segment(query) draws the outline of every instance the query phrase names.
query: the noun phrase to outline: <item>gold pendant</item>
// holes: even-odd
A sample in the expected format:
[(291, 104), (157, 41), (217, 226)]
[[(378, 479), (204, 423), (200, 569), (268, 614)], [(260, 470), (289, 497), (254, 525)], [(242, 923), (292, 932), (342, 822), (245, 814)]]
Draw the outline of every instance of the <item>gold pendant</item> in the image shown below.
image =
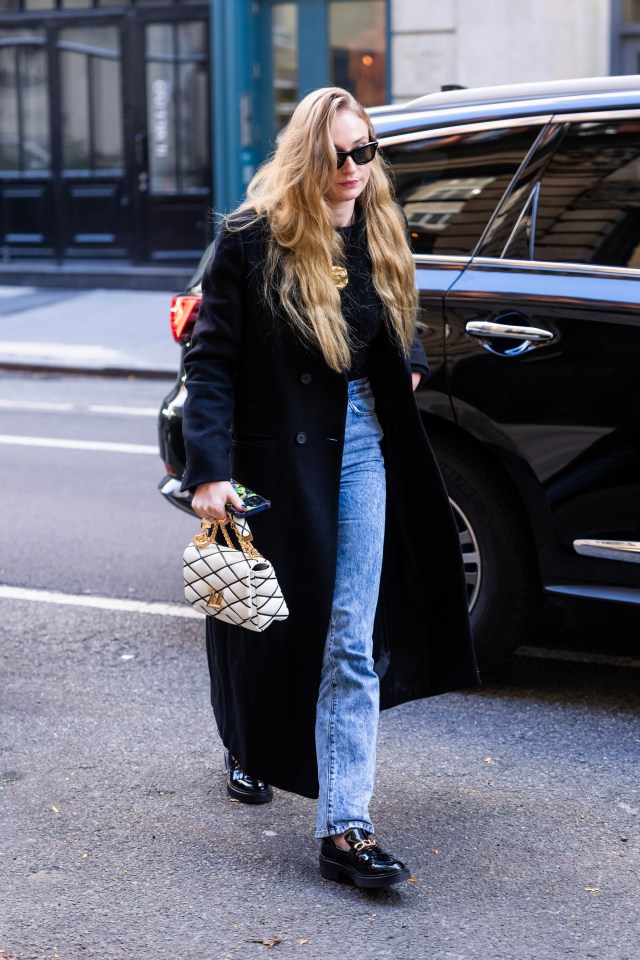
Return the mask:
[(344, 289), (348, 283), (348, 273), (345, 267), (334, 265), (332, 267), (332, 278), (335, 286), (340, 290)]

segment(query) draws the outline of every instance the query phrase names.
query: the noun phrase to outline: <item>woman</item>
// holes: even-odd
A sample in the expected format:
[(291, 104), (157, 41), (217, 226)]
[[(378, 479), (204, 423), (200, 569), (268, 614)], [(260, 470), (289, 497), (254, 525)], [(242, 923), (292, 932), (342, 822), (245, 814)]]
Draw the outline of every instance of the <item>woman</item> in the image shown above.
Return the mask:
[(360, 887), (387, 886), (409, 876), (406, 866), (377, 845), (368, 809), (373, 786), (378, 709), (478, 682), (470, 635), (457, 528), (411, 392), (427, 365), (415, 335), (416, 301), (414, 269), (403, 216), (394, 202), (369, 118), (347, 90), (326, 87), (307, 96), (297, 107), (272, 158), (255, 174), (242, 207), (226, 222), (204, 280), (202, 306), (186, 364), (188, 390), (184, 426), (187, 462), (183, 488), (194, 491), (193, 508), (200, 517), (224, 518), (226, 504), (242, 505), (229, 482), (231, 477), (272, 500), (272, 508), (251, 521), (257, 545), (275, 567), (291, 616), (259, 635), (207, 618), (207, 640), (213, 710), (227, 752), (228, 792), (237, 799), (258, 803), (272, 798), (270, 784), (318, 800), (317, 837), (321, 839), (320, 871), (328, 879), (348, 878)]

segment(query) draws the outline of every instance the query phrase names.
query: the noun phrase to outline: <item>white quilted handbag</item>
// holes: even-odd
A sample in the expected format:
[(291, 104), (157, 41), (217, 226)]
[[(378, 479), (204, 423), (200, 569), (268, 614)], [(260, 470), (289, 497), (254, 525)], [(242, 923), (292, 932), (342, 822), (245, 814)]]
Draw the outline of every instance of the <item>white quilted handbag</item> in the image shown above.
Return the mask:
[[(253, 546), (250, 528), (245, 518), (234, 518), (230, 515), (223, 521), (202, 521), (201, 533), (193, 538), (183, 555), (185, 598), (194, 608), (225, 622), (253, 631), (263, 632), (272, 622), (287, 619), (288, 611), (272, 565)], [(228, 527), (234, 532), (239, 548), (233, 546)], [(216, 539), (221, 530), (225, 544), (219, 544)]]

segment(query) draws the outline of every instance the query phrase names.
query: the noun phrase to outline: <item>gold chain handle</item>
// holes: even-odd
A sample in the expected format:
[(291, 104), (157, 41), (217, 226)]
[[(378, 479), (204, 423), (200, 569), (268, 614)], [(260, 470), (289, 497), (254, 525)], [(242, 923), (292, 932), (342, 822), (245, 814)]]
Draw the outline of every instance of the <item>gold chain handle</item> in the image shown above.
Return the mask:
[(216, 537), (220, 529), (226, 544), (230, 549), (235, 549), (228, 531), (228, 525), (233, 530), (241, 550), (250, 559), (257, 559), (262, 557), (258, 550), (252, 545), (253, 535), (249, 534), (245, 536), (241, 535), (233, 517), (228, 514), (224, 520), (208, 520), (203, 518), (201, 522), (201, 533), (193, 537), (192, 544), (198, 547), (203, 547), (217, 544)]

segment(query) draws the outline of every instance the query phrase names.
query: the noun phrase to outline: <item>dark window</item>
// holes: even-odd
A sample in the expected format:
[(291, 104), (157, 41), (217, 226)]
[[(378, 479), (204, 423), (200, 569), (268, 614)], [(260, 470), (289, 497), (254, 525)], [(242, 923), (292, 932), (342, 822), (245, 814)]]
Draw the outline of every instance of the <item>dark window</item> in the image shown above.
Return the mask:
[(98, 172), (98, 170), (119, 169), (123, 166), (122, 107), (120, 72), (120, 37), (116, 26), (92, 26), (63, 29), (59, 34), (61, 100), (63, 153), (63, 165), (66, 170)]
[(415, 253), (467, 255), (472, 252), (495, 208), (511, 181), (540, 130), (535, 124), (510, 128), (488, 129), (449, 134), (385, 147), (384, 154), (393, 167), (397, 197), (408, 219)]
[(535, 257), (539, 260), (588, 263), (640, 269), (640, 119), (578, 123), (570, 127), (542, 177), (537, 204), (535, 235)]
[(0, 31), (0, 170), (27, 175), (32, 172), (49, 170), (50, 165), (50, 138), (48, 108), (48, 78), (46, 54), (43, 31), (23, 30), (19, 32)]
[(512, 183), (501, 201), (489, 228), (483, 238), (482, 245), (478, 253), (483, 256), (502, 258), (534, 260), (533, 224), (536, 216), (540, 189), (540, 180), (551, 157), (558, 146), (566, 129), (566, 125), (548, 125), (541, 132), (525, 166), (521, 169), (518, 176)]

